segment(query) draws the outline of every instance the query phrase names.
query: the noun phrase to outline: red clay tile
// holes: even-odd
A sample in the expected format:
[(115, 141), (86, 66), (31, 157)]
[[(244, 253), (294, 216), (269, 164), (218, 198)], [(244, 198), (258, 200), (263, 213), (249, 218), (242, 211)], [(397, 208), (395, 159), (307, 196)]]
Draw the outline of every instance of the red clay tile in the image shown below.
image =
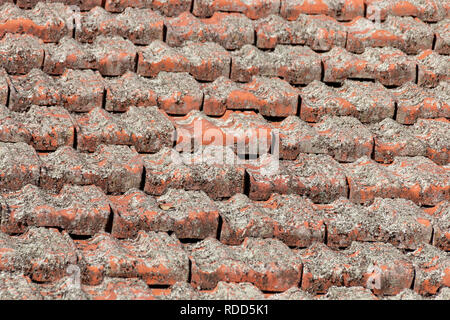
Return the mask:
[(198, 19), (188, 12), (183, 12), (177, 17), (166, 21), (167, 31), (167, 37), (166, 42), (171, 46), (181, 46), (187, 41), (208, 42), (206, 41), (216, 42), (228, 50), (238, 49), (246, 44), (254, 44), (254, 38), (253, 22), (243, 15), (238, 13), (228, 13), (216, 12), (211, 18), (203, 19)]
[(57, 81), (39, 69), (32, 69), (30, 72), (24, 75), (10, 77), (10, 87), (9, 108), (14, 111), (25, 111), (29, 109), (31, 105), (37, 105), (46, 106), (57, 105), (61, 103), (61, 98), (58, 86)]
[(293, 287), (281, 293), (278, 293), (270, 295), (269, 294), (268, 298), (266, 293), (266, 297), (271, 300), (301, 300), (314, 300), (314, 297), (305, 291), (304, 291), (297, 287)]
[(188, 72), (196, 79), (202, 81), (212, 81), (221, 76), (228, 76), (230, 72), (230, 67), (231, 61), (230, 54), (218, 44), (211, 42), (187, 42), (182, 48), (172, 48), (160, 41), (156, 41), (139, 52), (138, 73), (144, 76), (150, 76), (155, 77), (160, 71), (177, 72)]
[(441, 289), (439, 293), (435, 296), (435, 300), (443, 300), (441, 301), (449, 300), (450, 294), (450, 288), (445, 287)]
[(306, 247), (315, 242), (323, 242), (325, 238), (325, 225), (323, 217), (316, 212), (313, 208), (313, 204), (309, 199), (295, 195), (284, 195), (272, 194), (268, 201), (261, 202), (253, 201), (243, 194), (237, 194), (230, 199), (224, 202), (218, 202), (219, 212), (223, 220), (222, 230), (220, 234), (220, 241), (229, 245), (237, 245), (243, 242), (245, 237), (266, 238), (275, 238), (280, 240), (290, 247)]
[(30, 278), (24, 275), (20, 272), (13, 272), (15, 273), (7, 272), (0, 272), (0, 300), (41, 300), (42, 298), (34, 284), (32, 283)]
[(0, 142), (0, 190), (9, 190), (13, 191), (21, 189), (24, 185), (31, 184), (37, 185), (39, 183), (40, 161), (36, 152), (31, 146), (23, 142), (13, 143), (8, 143)]
[(3, 68), (0, 68), (0, 105), (6, 106), (9, 101), (8, 102), (9, 96), (9, 83), (10, 81), (8, 76), (6, 72)]
[(127, 8), (121, 13), (117, 15), (110, 14), (100, 7), (96, 7), (88, 12), (81, 14), (80, 27), (75, 30), (75, 39), (82, 42), (93, 42), (95, 38), (101, 35), (110, 37), (119, 36), (129, 40), (135, 44), (140, 45), (148, 45), (154, 40), (163, 40), (163, 31), (164, 19), (158, 13), (148, 9)]
[(140, 231), (136, 239), (128, 240), (118, 240), (105, 233), (100, 233), (88, 241), (81, 240), (76, 242), (77, 250), (80, 257), (79, 265), (82, 273), (81, 280), (83, 284), (92, 285), (100, 284), (105, 277), (136, 278), (142, 279), (149, 285), (170, 285), (180, 281), (186, 281), (188, 278), (188, 257), (186, 253), (182, 248), (180, 243), (175, 237), (171, 237), (165, 233), (146, 232)]
[(156, 40), (147, 46), (140, 48), (139, 53), (137, 72), (140, 75), (150, 77), (156, 77), (161, 71), (172, 72), (189, 72), (189, 62), (186, 56), (180, 52), (179, 48), (173, 48), (162, 41)]
[(447, 102), (450, 101), (450, 92), (448, 82), (441, 81), (437, 87), (430, 89), (419, 87), (418, 85), (411, 82), (407, 82), (402, 86), (391, 91), (393, 97), (396, 101), (397, 105), (397, 115), (396, 120), (401, 123), (406, 124), (412, 124), (416, 122), (418, 118), (431, 118), (450, 117), (450, 104)]
[(433, 40), (433, 29), (418, 19), (410, 17), (389, 17), (382, 24), (371, 21), (362, 17), (359, 17), (346, 25), (348, 33), (346, 48), (349, 52), (363, 53), (365, 48), (370, 47), (391, 47), (399, 49), (408, 54), (417, 54), (422, 51), (432, 48)]
[(231, 80), (225, 77), (220, 77), (213, 82), (205, 84), (202, 87), (204, 95), (203, 107), (203, 111), (206, 115), (211, 116), (222, 116), (227, 109), (227, 104), (228, 98), (233, 91), (240, 92), (242, 96), (246, 94), (240, 87), (240, 86)]
[(415, 267), (415, 273), (414, 290), (421, 295), (434, 295), (438, 292), (440, 288), (446, 287), (450, 287), (450, 260), (448, 256), (445, 252), (440, 250), (435, 247), (428, 244), (425, 244), (415, 251), (408, 254), (412, 261)]
[(251, 19), (258, 19), (263, 18), (271, 14), (277, 14), (279, 11), (281, 0), (252, 0), (248, 1), (244, 0), (231, 1), (227, 0), (193, 0), (193, 9), (192, 13), (196, 16), (201, 17), (208, 17), (212, 16), (214, 12), (220, 11), (227, 12), (239, 12), (244, 14)]
[(4, 106), (0, 105), (0, 142), (24, 142), (30, 145), (31, 139), (31, 133), (27, 126), (20, 121), (24, 117), (20, 117), (21, 113), (12, 112)]
[(188, 61), (188, 71), (195, 79), (203, 81), (212, 81), (221, 76), (229, 77), (230, 72), (231, 58), (229, 53), (224, 48), (217, 44), (212, 42), (200, 43), (202, 42), (192, 43), (188, 43), (180, 48), (180, 52), (185, 56)]
[[(116, 27), (115, 22), (111, 14), (106, 11), (100, 6), (96, 6), (89, 11), (81, 13), (79, 17), (79, 26), (75, 30), (75, 39), (80, 42), (87, 42), (92, 43), (95, 39), (95, 38), (101, 34), (108, 36), (115, 36), (109, 32), (114, 31), (119, 31), (117, 30), (110, 30)], [(103, 33), (107, 32), (107, 34), (103, 34)]]
[(157, 296), (161, 299), (166, 300), (197, 300), (201, 299), (214, 300), (263, 300), (267, 299), (274, 300), (313, 300), (313, 297), (309, 294), (301, 290), (297, 287), (293, 287), (281, 293), (264, 293), (254, 285), (248, 282), (237, 283), (231, 282), (219, 281), (214, 289), (210, 290), (197, 290), (189, 283), (179, 282), (169, 288), (170, 294), (165, 294), (164, 290)]
[(158, 198), (147, 195), (142, 191), (135, 189), (131, 189), (122, 196), (111, 196), (111, 204), (114, 215), (112, 230), (111, 235), (118, 238), (131, 238), (136, 236), (140, 230), (149, 231), (174, 232), (178, 239), (204, 239), (211, 236), (216, 236), (218, 225), (218, 210), (215, 205), (203, 191), (188, 191), (173, 189), (169, 189), (166, 194)]
[(152, 0), (151, 7), (153, 10), (157, 11), (166, 16), (171, 17), (177, 16), (191, 9), (193, 0)]
[(33, 36), (25, 34), (26, 35), (7, 33), (0, 41), (0, 67), (4, 68), (9, 74), (25, 74), (29, 72), (34, 68), (39, 68), (43, 65), (44, 59), (43, 41)]
[(143, 166), (143, 162), (141, 157), (134, 148), (130, 148), (126, 146), (110, 146), (100, 145), (92, 156), (93, 161), (99, 168), (99, 172), (102, 178), (106, 179), (106, 192), (112, 194), (123, 193), (132, 188), (137, 188), (141, 183)]
[(46, 3), (40, 2), (31, 10), (22, 10), (13, 4), (5, 4), (0, 9), (0, 39), (7, 33), (13, 33), (33, 35), (41, 39), (45, 42), (58, 42), (61, 38), (71, 35), (74, 27), (71, 15), (73, 12), (71, 8), (61, 3)]
[[(349, 271), (345, 266), (347, 265), (347, 260), (345, 256), (342, 252), (333, 250), (321, 243), (316, 243), (308, 248), (299, 252), (299, 255), (303, 264), (303, 272), (302, 276), (301, 289), (313, 294), (321, 293), (325, 294), (331, 286), (350, 286), (345, 282), (350, 280)], [(361, 270), (355, 268), (355, 273)], [(361, 285), (356, 283), (353, 285)]]
[(79, 267), (76, 265), (69, 265), (66, 270), (68, 274), (58, 280), (51, 282), (35, 284), (39, 293), (44, 300), (89, 300), (89, 296), (85, 292), (81, 290), (81, 285), (78, 280), (79, 271)]
[(427, 50), (422, 52), (416, 56), (418, 63), (418, 85), (426, 87), (436, 87), (441, 81), (450, 82), (450, 77), (448, 71), (450, 68), (450, 57), (442, 55), (440, 55), (434, 51), (430, 50)]
[(329, 52), (322, 55), (324, 66), (324, 77), (323, 81), (330, 82), (341, 82), (345, 79), (351, 78), (354, 79), (370, 79), (375, 80), (386, 86), (399, 86), (409, 81), (414, 81), (416, 77), (416, 60), (397, 49), (391, 48), (366, 48), (363, 54), (357, 55), (351, 53), (341, 48), (335, 47)]
[(392, 118), (395, 113), (395, 102), (387, 90), (380, 83), (362, 82), (349, 80), (345, 80), (341, 88), (337, 89), (338, 96), (351, 104), (349, 106), (343, 101), (344, 110), (348, 107), (349, 111), (348, 113), (344, 111), (344, 114), (336, 114), (339, 115), (346, 115), (355, 117), (363, 123), (377, 122), (386, 118)]
[(320, 138), (316, 130), (311, 126), (296, 116), (290, 116), (279, 123), (273, 123), (274, 128), (279, 129), (279, 155), (281, 159), (288, 160), (295, 160), (300, 153), (324, 153), (324, 151), (318, 150), (317, 146), (320, 146)]
[(301, 287), (304, 290), (311, 293), (326, 293), (329, 288), (333, 286), (346, 287), (361, 286), (372, 290), (375, 294), (394, 295), (406, 288), (410, 288), (413, 282), (414, 274), (414, 268), (408, 258), (390, 244), (377, 242), (373, 243), (353, 242), (349, 248), (343, 251), (335, 251), (320, 243), (315, 244), (309, 248), (300, 252), (300, 256), (304, 266)]
[(142, 107), (156, 106), (158, 97), (152, 82), (132, 72), (127, 72), (120, 77), (110, 79), (106, 84), (106, 97), (105, 108), (107, 111), (122, 112), (128, 111), (131, 106)]
[(122, 12), (128, 8), (147, 9), (151, 9), (160, 12), (166, 16), (178, 16), (179, 14), (190, 10), (191, 6), (192, 0), (107, 0), (104, 4), (106, 10), (115, 13)]
[(346, 165), (346, 172), (349, 189), (349, 198), (352, 202), (359, 203), (371, 203), (376, 197), (387, 198), (398, 198), (401, 190), (401, 183), (398, 178), (394, 175), (384, 166), (379, 164), (367, 157), (363, 157), (352, 163)]
[(298, 107), (298, 95), (299, 93), (297, 89), (289, 85), (286, 81), (276, 78), (254, 77), (251, 82), (243, 86), (244, 89), (249, 92), (248, 99), (246, 96), (241, 97), (233, 92), (231, 93), (229, 98), (231, 106), (236, 105), (239, 109), (246, 104), (249, 99), (251, 104), (252, 103), (256, 104), (259, 108), (259, 112), (263, 115), (267, 116), (282, 117), (296, 114)]
[(325, 0), (281, 0), (281, 8), (280, 15), (289, 20), (296, 20), (300, 14), (306, 14), (315, 15), (322, 14), (333, 17), (341, 21), (346, 21), (364, 15), (364, 0), (339, 0), (335, 1)]
[(378, 241), (391, 244), (400, 249), (416, 249), (423, 243), (429, 243), (432, 237), (433, 229), (429, 217), (416, 205), (412, 201), (403, 199), (389, 199), (375, 198), (374, 203), (370, 206), (366, 207), (355, 204), (345, 198), (341, 198), (328, 205), (319, 205), (318, 208), (324, 210), (326, 214), (325, 223), (327, 227), (327, 245), (332, 248), (337, 249), (350, 246), (353, 241), (370, 242), (374, 242)]
[(450, 251), (450, 203), (447, 201), (442, 201), (433, 207), (424, 209), (425, 212), (429, 215), (432, 220), (433, 227), (434, 231), (432, 244), (436, 247), (447, 252)]
[(6, 127), (1, 127), (2, 136), (6, 135), (5, 142), (26, 142), (33, 146), (38, 151), (52, 151), (62, 146), (72, 146), (74, 142), (75, 131), (73, 121), (69, 113), (64, 109), (60, 107), (53, 107), (31, 106), (29, 110), (25, 113), (19, 113), (11, 112), (4, 114), (7, 118)]
[(83, 235), (93, 235), (105, 229), (110, 213), (110, 208), (108, 199), (99, 188), (92, 186), (73, 186), (67, 185), (63, 187), (59, 194), (54, 195), (33, 185), (27, 185), (19, 191), (11, 193), (2, 194), (1, 227), (2, 232), (10, 234), (23, 233), (28, 226), (45, 227), (55, 227), (60, 228), (72, 234)]
[(433, 43), (433, 30), (431, 26), (423, 22), (417, 18), (407, 17), (388, 17), (383, 24), (383, 27), (394, 34), (399, 35), (404, 43), (398, 48), (408, 54), (417, 54), (426, 49), (432, 49)]
[(158, 152), (161, 148), (172, 146), (174, 128), (167, 116), (155, 107), (137, 107), (131, 106), (127, 112), (119, 115), (112, 114), (103, 109), (97, 108), (91, 111), (77, 120), (77, 131), (78, 143), (77, 148), (82, 151), (94, 152), (100, 144), (127, 145), (134, 146), (138, 152)]
[[(450, 294), (449, 235), (450, 159), (447, 21), (450, 17), (450, 2), (430, 0), (234, 0), (68, 0), (61, 4), (51, 0), (0, 0), (0, 248), (0, 292), (0, 298), (61, 300), (122, 299), (258, 299), (336, 300), (343, 299), (446, 299)], [(77, 270), (81, 270), (81, 287), (72, 287)]]
[(316, 124), (314, 127), (320, 137), (320, 145), (315, 148), (324, 149), (324, 151), (338, 161), (343, 162), (352, 162), (363, 156), (367, 156), (370, 157), (373, 149), (373, 138), (372, 134), (363, 124), (353, 117), (344, 117), (326, 116), (321, 122)]
[(261, 240), (252, 238), (248, 238), (239, 246), (227, 246), (212, 237), (196, 244), (190, 249), (190, 253), (192, 264), (192, 284), (203, 289), (211, 289), (215, 287), (219, 281), (236, 282), (249, 282), (253, 284), (261, 290), (274, 291), (284, 291), (293, 286), (297, 286), (300, 281), (302, 269), (302, 263), (285, 244), (278, 240), (272, 239), (267, 239)]
[(137, 50), (130, 41), (119, 37), (108, 38), (100, 36), (94, 40), (92, 49), (98, 63), (98, 71), (104, 76), (116, 76), (121, 75), (128, 71), (134, 71), (137, 59)]
[(237, 193), (243, 193), (244, 189), (244, 176), (245, 170), (238, 162), (238, 158), (231, 149), (227, 147), (208, 146), (198, 150), (193, 154), (179, 153), (173, 149), (164, 148), (158, 153), (151, 155), (145, 155), (143, 159), (146, 173), (144, 191), (149, 194), (154, 195), (162, 195), (170, 188), (190, 190), (201, 190), (205, 192), (213, 199), (220, 199), (226, 197), (230, 197)]
[(116, 1), (112, 0), (105, 0), (104, 5), (105, 9), (110, 12), (120, 12), (124, 11), (124, 9), (128, 7), (137, 8), (147, 8), (151, 6), (151, 1), (139, 0), (120, 0)]
[(396, 157), (391, 165), (385, 166), (363, 157), (354, 163), (346, 165), (347, 177), (350, 189), (350, 200), (357, 203), (371, 202), (376, 197), (388, 198), (397, 197), (411, 200), (417, 204), (432, 206), (448, 198), (450, 187), (447, 170), (424, 157), (419, 156), (417, 157)]
[(252, 284), (247, 282), (239, 283), (228, 282), (220, 281), (217, 285), (213, 290), (207, 290), (200, 292), (200, 296), (205, 299), (210, 300), (264, 300), (264, 294), (257, 287)]
[(330, 155), (340, 162), (352, 162), (364, 155), (370, 156), (373, 148), (373, 138), (371, 132), (355, 118), (349, 117), (345, 117), (325, 116), (320, 123), (313, 125), (309, 125), (300, 119), (290, 116), (282, 122), (273, 126), (279, 130), (280, 144), (279, 152), (282, 159), (295, 160), (299, 153), (326, 154)]
[(60, 85), (62, 104), (69, 112), (87, 112), (97, 107), (102, 107), (105, 83), (99, 72), (90, 70), (77, 70), (67, 69), (58, 80), (58, 84)]
[(388, 166), (388, 170), (394, 175), (395, 174), (401, 182), (402, 186), (399, 197), (411, 200), (420, 205), (432, 206), (444, 200), (449, 199), (450, 191), (450, 171), (444, 167), (438, 165), (431, 160), (424, 157), (396, 157), (392, 165)]
[(151, 6), (152, 1), (142, 0), (105, 0), (104, 5), (105, 9), (110, 12), (120, 12), (124, 11), (126, 7), (138, 8), (142, 9), (143, 8), (150, 8)]
[(434, 49), (436, 52), (442, 55), (449, 55), (450, 53), (450, 19), (446, 19), (436, 24), (434, 28), (435, 35), (436, 37), (436, 41)]
[(445, 1), (425, 0), (391, 0), (387, 1), (383, 0), (364, 0), (367, 6), (366, 12), (368, 17), (372, 19), (379, 19), (383, 20), (388, 16), (413, 16), (427, 22), (435, 22), (444, 19), (448, 14), (449, 6), (445, 4)]
[(344, 80), (342, 87), (338, 88), (329, 87), (323, 83), (318, 81), (313, 82), (301, 90), (301, 98), (300, 116), (302, 120), (310, 122), (319, 122), (322, 117), (328, 114), (338, 116), (351, 116), (356, 118), (363, 123), (377, 122), (394, 116), (395, 110), (394, 100), (384, 86), (378, 83), (365, 82), (361, 82), (350, 80)]
[(158, 290), (158, 297), (162, 300), (192, 300), (200, 298), (200, 292), (193, 287), (190, 282), (178, 282), (173, 285), (167, 290)]
[(43, 67), (43, 71), (51, 75), (60, 75), (64, 73), (65, 69), (98, 69), (98, 63), (96, 57), (89, 46), (79, 43), (74, 38), (65, 37), (60, 40), (58, 44), (47, 44), (45, 47), (45, 58)]
[(158, 96), (157, 101), (160, 108), (169, 114), (180, 115), (184, 115), (193, 110), (200, 110), (203, 99), (203, 93), (198, 82), (185, 72), (177, 73), (160, 72), (156, 78), (154, 79), (152, 83)]
[(107, 38), (103, 36), (98, 36), (92, 44), (81, 44), (73, 39), (69, 38), (63, 38), (59, 45), (50, 44), (45, 47), (46, 57), (44, 64), (44, 71), (53, 74), (61, 74), (66, 68), (81, 69), (91, 69), (98, 70), (103, 76), (118, 76), (130, 71), (134, 71), (137, 59), (137, 50), (131, 42), (120, 37), (113, 37)]
[(102, 283), (96, 286), (83, 285), (82, 288), (83, 292), (92, 300), (154, 300), (155, 296), (153, 292), (143, 280), (139, 279), (135, 279), (111, 278), (107, 277), (103, 279)]
[(375, 149), (374, 150), (374, 160), (383, 163), (391, 163), (394, 159), (394, 157), (403, 156), (407, 156), (411, 157), (418, 156), (426, 156), (426, 140), (418, 139), (413, 133), (409, 126), (402, 125), (391, 119), (386, 119), (373, 125), (370, 129), (374, 136)]
[(177, 139), (175, 149), (180, 152), (190, 152), (196, 147), (203, 145), (228, 146), (232, 148), (238, 154), (250, 154), (254, 155), (267, 153), (271, 147), (272, 133), (272, 127), (262, 116), (251, 111), (245, 111), (241, 112), (228, 110), (222, 117), (208, 117), (204, 113), (197, 111), (192, 111), (184, 117), (172, 119), (176, 129), (176, 135)]
[(424, 300), (424, 297), (418, 294), (414, 291), (411, 289), (405, 289), (401, 291), (401, 292), (394, 296), (384, 297), (384, 300)]
[(292, 45), (306, 45), (314, 50), (327, 51), (331, 50), (334, 46), (345, 47), (347, 33), (344, 25), (340, 24), (334, 19), (330, 17), (322, 15), (317, 15), (311, 16), (301, 14), (296, 21), (285, 21), (282, 17), (275, 15), (271, 15), (266, 18), (259, 20), (255, 23), (256, 43), (257, 47), (266, 49), (275, 48), (277, 44)]
[(264, 52), (251, 45), (246, 45), (232, 55), (232, 65), (230, 78), (235, 81), (244, 82), (251, 81), (253, 75), (257, 75), (269, 77), (280, 77), (292, 84), (307, 84), (315, 80), (320, 80), (322, 68), (320, 56), (307, 47), (278, 45), (273, 52)]
[[(117, 18), (113, 15), (114, 22), (111, 23), (111, 35), (115, 34), (129, 40), (135, 44), (140, 45), (147, 45), (156, 40), (163, 40), (164, 26), (164, 18), (156, 12), (151, 10), (141, 9), (126, 8), (123, 13), (118, 15)], [(108, 30), (108, 27), (104, 28)]]
[(57, 229), (39, 228), (31, 227), (25, 234), (18, 236), (8, 236), (0, 231), (0, 246), (3, 248), (0, 251), (0, 270), (12, 272), (20, 270), (34, 281), (41, 282), (48, 282), (55, 281), (65, 276), (67, 267), (77, 263), (77, 256), (74, 244), (72, 240), (66, 232), (60, 233)]
[(345, 287), (341, 287), (331, 286), (325, 295), (322, 295), (317, 299), (322, 300), (375, 300), (379, 300), (376, 295), (373, 294), (371, 290), (368, 289), (361, 286)]
[(267, 200), (272, 193), (305, 195), (316, 203), (327, 203), (347, 194), (347, 184), (343, 169), (333, 158), (327, 155), (303, 154), (301, 152), (295, 161), (281, 160), (278, 162), (279, 168), (273, 172), (273, 161), (279, 161), (270, 156), (262, 156), (257, 160), (250, 162), (246, 165), (250, 181), (250, 185), (249, 198), (255, 200)]
[(449, 163), (450, 159), (450, 121), (441, 117), (440, 119), (420, 119), (411, 129), (415, 137), (420, 140), (423, 141), (426, 146), (426, 156), (438, 164), (445, 165)]
[(139, 188), (141, 182), (143, 166), (141, 156), (134, 150), (126, 146), (108, 146), (102, 145), (97, 148), (96, 152), (92, 154), (82, 153), (77, 151), (70, 147), (62, 147), (53, 153), (40, 155), (42, 166), (40, 177), (40, 186), (45, 189), (55, 191), (60, 191), (64, 184), (82, 185), (88, 185), (93, 184), (99, 187), (106, 193), (116, 194), (123, 193), (132, 188)]
[[(221, 85), (224, 92), (226, 108), (236, 110), (258, 110), (261, 114), (265, 116), (284, 117), (297, 114), (298, 104), (298, 96), (299, 92), (297, 88), (291, 86), (285, 81), (278, 78), (271, 78), (255, 76), (251, 82), (240, 85), (228, 82), (224, 79), (219, 78), (217, 82), (226, 82), (225, 86)], [(219, 101), (220, 97), (213, 99)], [(208, 103), (205, 96), (205, 104)], [(208, 93), (213, 94), (212, 90)]]
[(89, 154), (81, 153), (70, 147), (61, 147), (52, 153), (39, 155), (43, 163), (40, 175), (40, 186), (44, 189), (59, 192), (65, 184), (80, 185), (96, 185), (101, 187), (104, 192), (106, 189), (105, 184), (100, 175), (100, 171), (98, 166)]
[[(65, 0), (64, 2), (66, 5), (79, 7), (82, 11), (90, 10), (92, 8), (97, 6), (101, 6), (102, 4), (101, 0)], [(53, 2), (57, 2), (54, 0), (20, 0), (15, 0), (16, 4), (21, 8), (26, 9), (30, 9), (34, 7), (41, 2), (49, 3)]]

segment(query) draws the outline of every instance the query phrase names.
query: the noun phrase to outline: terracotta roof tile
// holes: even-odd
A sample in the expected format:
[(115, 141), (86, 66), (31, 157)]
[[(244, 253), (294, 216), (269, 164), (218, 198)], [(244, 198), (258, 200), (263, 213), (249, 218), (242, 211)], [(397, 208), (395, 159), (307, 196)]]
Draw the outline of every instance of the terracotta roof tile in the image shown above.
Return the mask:
[(200, 300), (223, 299), (339, 300), (348, 299), (392, 300), (449, 299), (450, 179), (449, 0), (69, 0), (0, 0), (0, 299), (73, 300), (111, 299)]

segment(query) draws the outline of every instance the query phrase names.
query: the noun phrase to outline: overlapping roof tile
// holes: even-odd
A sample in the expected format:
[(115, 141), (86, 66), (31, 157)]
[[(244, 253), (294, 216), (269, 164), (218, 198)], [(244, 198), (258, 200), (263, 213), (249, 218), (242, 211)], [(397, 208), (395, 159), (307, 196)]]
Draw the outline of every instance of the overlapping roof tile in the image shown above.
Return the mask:
[[(295, 300), (392, 299), (450, 299), (450, 139), (449, 34), (450, 4), (448, 0), (110, 0), (0, 0), (0, 299), (191, 299), (291, 299)], [(79, 286), (72, 286), (74, 273), (79, 275)]]

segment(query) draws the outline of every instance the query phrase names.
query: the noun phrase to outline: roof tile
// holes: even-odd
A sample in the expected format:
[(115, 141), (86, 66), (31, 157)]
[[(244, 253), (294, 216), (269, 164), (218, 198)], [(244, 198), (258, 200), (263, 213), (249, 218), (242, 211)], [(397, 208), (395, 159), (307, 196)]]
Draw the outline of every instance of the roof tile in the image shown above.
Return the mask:
[(134, 146), (137, 152), (158, 152), (161, 148), (172, 146), (173, 142), (172, 136), (174, 129), (172, 124), (165, 114), (164, 114), (155, 107), (137, 107), (131, 106), (127, 112), (118, 115), (110, 113), (103, 109), (97, 108), (77, 119), (77, 133), (78, 143), (77, 148), (82, 151), (94, 152), (100, 144), (125, 145)]
[(272, 291), (284, 291), (298, 284), (300, 280), (302, 269), (302, 265), (300, 259), (294, 255), (287, 246), (280, 241), (275, 239), (267, 239), (263, 240), (251, 238), (247, 238), (240, 246), (226, 246), (213, 238), (209, 238), (193, 246), (190, 250), (190, 255), (192, 262), (192, 280), (193, 285), (205, 289), (211, 289), (215, 287), (219, 281), (236, 282), (249, 282), (253, 284), (261, 290)]
[(55, 281), (66, 275), (66, 268), (70, 265), (77, 264), (77, 256), (74, 243), (66, 232), (61, 233), (56, 229), (30, 227), (25, 234), (18, 236), (10, 236), (0, 231), (0, 244), (2, 248), (0, 255), (0, 270), (9, 272), (18, 271), (30, 276), (32, 280), (40, 282), (48, 282)]
[(28, 184), (33, 184), (37, 185), (39, 182), (40, 160), (36, 152), (33, 147), (23, 142), (9, 143), (0, 142), (0, 169), (1, 174), (0, 185), (0, 190), (9, 190), (13, 191), (21, 189), (24, 186)]
[(216, 236), (218, 225), (218, 211), (213, 201), (202, 191), (188, 191), (177, 189), (168, 189), (164, 195), (155, 199), (154, 197), (147, 195), (142, 191), (136, 189), (132, 189), (120, 196), (110, 196), (111, 204), (114, 215), (112, 230), (111, 234), (115, 237), (122, 238), (128, 238), (135, 237), (140, 230), (149, 231), (172, 232), (180, 239), (204, 239), (208, 237)]
[(175, 238), (163, 233), (148, 232), (140, 231), (137, 238), (129, 240), (118, 240), (105, 233), (100, 233), (88, 241), (84, 240), (76, 241), (77, 251), (80, 256), (79, 265), (81, 269), (82, 276), (81, 280), (83, 284), (92, 285), (100, 284), (105, 277), (136, 278), (142, 279), (149, 285), (170, 285), (180, 281), (186, 281), (188, 278), (188, 269), (189, 261), (186, 253), (182, 248), (180, 242)]
[(205, 192), (213, 199), (219, 199), (233, 195), (244, 191), (244, 176), (245, 170), (239, 163), (237, 157), (232, 150), (227, 147), (208, 146), (198, 150), (193, 154), (179, 153), (173, 149), (165, 148), (153, 155), (145, 155), (143, 158), (145, 169), (145, 182), (144, 191), (153, 195), (162, 195), (170, 188), (190, 190), (201, 190)]
[(2, 203), (1, 218), (1, 228), (3, 232), (10, 234), (22, 233), (26, 230), (27, 226), (46, 227), (55, 227), (60, 228), (72, 234), (83, 235), (93, 235), (98, 232), (105, 230), (110, 214), (110, 208), (107, 197), (99, 188), (92, 186), (75, 186), (67, 185), (63, 187), (59, 194), (52, 194), (33, 185), (27, 185), (19, 191), (3, 194), (1, 196)]

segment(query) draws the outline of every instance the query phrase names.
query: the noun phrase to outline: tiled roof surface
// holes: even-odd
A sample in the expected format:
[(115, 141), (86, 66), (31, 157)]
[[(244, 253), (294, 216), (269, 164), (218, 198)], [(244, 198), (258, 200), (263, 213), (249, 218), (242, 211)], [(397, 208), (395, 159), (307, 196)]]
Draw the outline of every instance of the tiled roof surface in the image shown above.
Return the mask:
[(0, 0), (0, 299), (450, 299), (450, 0)]

